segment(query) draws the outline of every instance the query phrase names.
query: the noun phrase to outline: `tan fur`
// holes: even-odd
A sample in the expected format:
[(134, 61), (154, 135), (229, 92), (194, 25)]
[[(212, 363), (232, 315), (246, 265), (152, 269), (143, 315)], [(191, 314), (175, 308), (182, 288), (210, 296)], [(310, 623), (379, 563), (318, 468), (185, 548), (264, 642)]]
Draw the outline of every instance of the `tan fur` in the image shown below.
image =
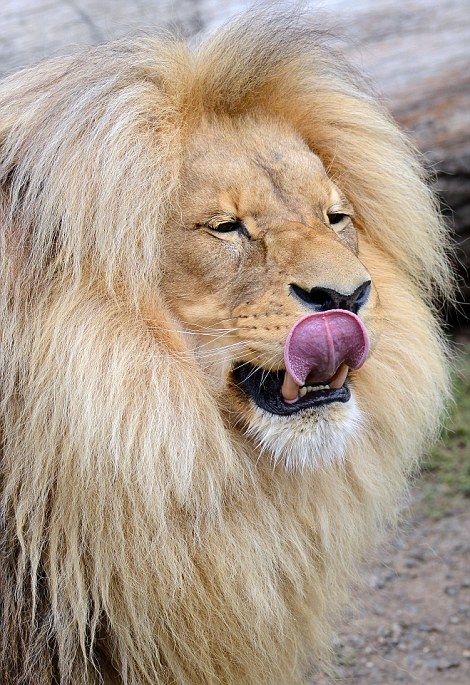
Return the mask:
[[(303, 682), (309, 658), (325, 658), (335, 621), (360, 560), (378, 529), (393, 518), (406, 480), (437, 430), (447, 387), (445, 350), (431, 305), (433, 297), (450, 293), (444, 230), (419, 164), (405, 139), (360, 82), (325, 47), (312, 17), (261, 13), (243, 18), (193, 50), (176, 40), (163, 38), (106, 45), (72, 58), (49, 61), (9, 77), (0, 86), (0, 332), (0, 409), (2, 509), (1, 683), (111, 683), (246, 684)], [(288, 330), (305, 309), (288, 291), (289, 282), (353, 289), (370, 274), (374, 292), (362, 315), (374, 345), (366, 365), (350, 376), (353, 396), (346, 405), (333, 404), (291, 419), (264, 414), (231, 383), (231, 364), (248, 358), (265, 367), (282, 368), (282, 347)], [(327, 223), (326, 212), (331, 205), (350, 209), (355, 218), (337, 233)], [(212, 230), (231, 214), (242, 217), (252, 239)]]

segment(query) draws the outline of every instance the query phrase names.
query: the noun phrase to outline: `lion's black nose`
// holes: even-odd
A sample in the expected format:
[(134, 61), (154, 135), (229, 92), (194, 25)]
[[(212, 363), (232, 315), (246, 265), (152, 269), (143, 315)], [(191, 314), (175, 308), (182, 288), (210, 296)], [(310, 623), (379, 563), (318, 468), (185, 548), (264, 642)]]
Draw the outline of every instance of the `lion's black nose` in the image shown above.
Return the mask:
[(363, 282), (356, 290), (350, 294), (345, 294), (329, 288), (317, 287), (307, 290), (295, 284), (290, 285), (291, 291), (314, 311), (324, 311), (334, 309), (341, 309), (350, 311), (356, 314), (359, 310), (367, 301), (370, 293), (371, 285), (371, 280)]

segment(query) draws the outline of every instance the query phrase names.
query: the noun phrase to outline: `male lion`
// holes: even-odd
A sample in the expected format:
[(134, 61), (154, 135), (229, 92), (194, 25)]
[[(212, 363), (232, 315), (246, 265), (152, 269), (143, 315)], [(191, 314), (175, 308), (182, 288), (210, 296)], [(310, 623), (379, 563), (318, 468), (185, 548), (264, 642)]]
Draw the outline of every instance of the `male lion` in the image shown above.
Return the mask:
[(194, 50), (169, 37), (109, 44), (70, 58), (52, 60), (9, 77), (0, 87), (1, 343), (1, 683), (249, 684), (302, 682), (310, 659), (326, 656), (335, 618), (374, 532), (392, 518), (407, 478), (437, 429), (447, 386), (445, 347), (430, 302), (450, 290), (444, 230), (419, 166), (407, 142), (357, 77), (323, 46), (323, 39), (308, 16), (267, 17), (263, 13), (242, 18)]

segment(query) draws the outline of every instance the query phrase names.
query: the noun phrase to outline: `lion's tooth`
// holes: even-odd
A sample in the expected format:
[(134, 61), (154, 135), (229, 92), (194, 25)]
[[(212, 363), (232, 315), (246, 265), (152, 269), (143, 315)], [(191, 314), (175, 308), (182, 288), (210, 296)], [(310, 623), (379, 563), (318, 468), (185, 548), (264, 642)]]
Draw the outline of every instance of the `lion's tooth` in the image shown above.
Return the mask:
[(349, 369), (349, 368), (344, 362), (338, 369), (333, 377), (329, 383), (329, 387), (334, 389), (338, 389), (342, 387), (346, 379)]
[(298, 399), (299, 391), (300, 386), (286, 369), (285, 373), (281, 391), (282, 396), (286, 402), (294, 402)]
[(304, 397), (307, 393), (308, 391), (307, 387), (304, 386), (300, 388), (299, 393), (300, 397)]

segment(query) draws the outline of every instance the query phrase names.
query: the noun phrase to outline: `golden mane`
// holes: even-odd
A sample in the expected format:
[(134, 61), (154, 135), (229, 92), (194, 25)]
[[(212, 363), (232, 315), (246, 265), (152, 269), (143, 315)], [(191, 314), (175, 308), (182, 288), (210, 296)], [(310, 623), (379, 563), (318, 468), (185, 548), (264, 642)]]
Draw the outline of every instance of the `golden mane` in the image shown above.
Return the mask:
[[(10, 76), (0, 84), (0, 394), (2, 562), (0, 675), (3, 683), (88, 683), (96, 681), (138, 683), (300, 683), (311, 650), (320, 659), (328, 648), (333, 622), (374, 530), (393, 518), (398, 497), (419, 456), (436, 433), (447, 388), (445, 350), (430, 305), (433, 297), (452, 291), (446, 255), (446, 233), (416, 157), (408, 142), (360, 81), (327, 47), (309, 14), (248, 14), (194, 49), (170, 37), (106, 44), (72, 57), (52, 60)], [(371, 421), (351, 445), (346, 462), (310, 473), (290, 474), (253, 458), (248, 445), (226, 421), (202, 372), (181, 336), (163, 298), (157, 305), (164, 232), (169, 216), (178, 211), (179, 176), (186, 141), (204, 117), (234, 117), (251, 112), (265, 112), (290, 123), (322, 160), (354, 205), (362, 236), (383, 257), (375, 267), (388, 298), (390, 328), (377, 355), (364, 370), (364, 403)], [(388, 375), (387, 389), (377, 389), (373, 374)]]

